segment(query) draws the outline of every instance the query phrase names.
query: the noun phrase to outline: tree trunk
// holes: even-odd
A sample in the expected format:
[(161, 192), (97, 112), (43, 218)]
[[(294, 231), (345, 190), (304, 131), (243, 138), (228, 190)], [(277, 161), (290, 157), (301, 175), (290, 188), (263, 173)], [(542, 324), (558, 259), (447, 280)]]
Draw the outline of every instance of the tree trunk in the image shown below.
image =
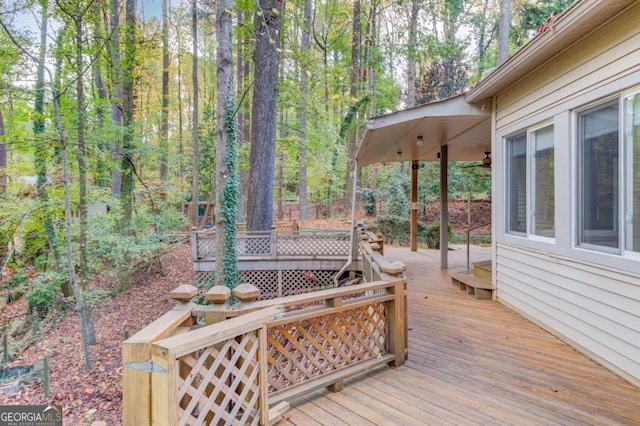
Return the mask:
[(218, 93), (216, 122), (217, 126), (216, 135), (216, 236), (218, 243), (216, 247), (216, 284), (234, 288), (238, 283), (239, 275), (237, 265), (236, 234), (236, 225), (238, 190), (238, 186), (236, 170), (236, 161), (237, 157), (235, 143), (236, 136), (233, 67), (232, 40), (232, 0), (218, 0), (217, 6), (216, 31), (218, 41), (217, 56), (217, 87)]
[(168, 177), (168, 128), (169, 106), (169, 68), (170, 62), (168, 41), (168, 0), (162, 0), (162, 44), (163, 58), (162, 81), (161, 125), (160, 126), (160, 156), (159, 173), (161, 182), (165, 185)]
[[(38, 197), (41, 203), (45, 206), (43, 210), (43, 223), (56, 269), (59, 268), (60, 261), (60, 257), (56, 232), (50, 210), (48, 206), (49, 202), (49, 195), (46, 187), (48, 182), (47, 171), (47, 150), (44, 141), (45, 124), (44, 113), (45, 81), (44, 76), (45, 70), (48, 16), (48, 2), (44, 0), (41, 2), (42, 12), (40, 48), (37, 67), (36, 86), (34, 107), (36, 117), (33, 124), (34, 137), (37, 145), (34, 150), (34, 159), (37, 178)], [(61, 287), (62, 292), (65, 297), (70, 296), (72, 291), (68, 282), (64, 282)]]
[[(301, 100), (300, 105), (298, 122), (300, 134), (299, 139), (298, 162), (299, 167), (298, 184), (299, 206), (299, 220), (307, 220), (309, 217), (309, 208), (307, 178), (307, 108), (309, 85), (309, 61), (303, 61), (301, 66), (300, 85), (300, 96)], [(310, 44), (312, 9), (312, 0), (305, 0), (304, 9), (302, 35), (302, 49), (306, 52), (310, 52), (311, 44)]]
[[(183, 118), (182, 81), (182, 64), (180, 51), (178, 51), (177, 58), (177, 76), (178, 82), (177, 86), (178, 116), (178, 162), (179, 160), (178, 168), (180, 187), (182, 187), (182, 183), (185, 175), (184, 164), (184, 155), (183, 122)], [(178, 43), (181, 44), (180, 35), (178, 32)]]
[(409, 39), (407, 53), (407, 107), (412, 107), (416, 105), (416, 73), (417, 51), (417, 31), (420, 0), (412, 0), (409, 20), (408, 39)]
[(192, 7), (192, 47), (193, 51), (192, 74), (193, 93), (192, 124), (192, 195), (191, 218), (192, 226), (197, 227), (198, 223), (199, 193), (199, 179), (198, 174), (199, 170), (199, 146), (198, 129), (199, 125), (198, 108), (199, 95), (198, 80), (198, 44), (197, 33), (198, 23), (197, 2), (193, 0)]
[[(361, 13), (360, 0), (354, 0), (353, 5), (353, 25), (352, 29), (351, 62), (350, 91), (350, 95), (353, 100), (357, 99), (360, 86), (360, 74), (361, 70), (360, 65), (361, 24)], [(349, 199), (350, 195), (354, 189), (352, 175), (355, 172), (353, 159), (355, 155), (357, 134), (357, 126), (353, 126), (349, 132), (347, 150), (348, 154), (347, 177), (346, 181), (344, 199)]]
[[(59, 101), (59, 91), (54, 81), (58, 81), (61, 71), (61, 62), (59, 54), (55, 70), (56, 77), (51, 85), (56, 127), (58, 131), (62, 164), (65, 214), (65, 227), (66, 257), (69, 276), (72, 290), (76, 303), (76, 308), (79, 314), (85, 361), (85, 368), (88, 372), (91, 368), (91, 359), (89, 346), (96, 343), (93, 319), (89, 307), (84, 304), (83, 297), (75, 272), (75, 263), (73, 257), (73, 251), (71, 237), (72, 233), (71, 220), (72, 215), (71, 211), (70, 188), (67, 154), (67, 138), (64, 131), (61, 117)], [(58, 48), (62, 42), (62, 37), (58, 36)]]
[(83, 23), (82, 14), (85, 12), (80, 10), (81, 5), (78, 1), (76, 12), (74, 19), (76, 28), (76, 106), (78, 115), (77, 126), (77, 135), (78, 151), (76, 156), (78, 164), (79, 196), (79, 203), (78, 207), (79, 211), (80, 230), (79, 239), (80, 271), (81, 280), (83, 288), (86, 286), (86, 280), (88, 276), (87, 243), (88, 224), (87, 213), (87, 182), (85, 134), (86, 122), (84, 99), (83, 71)]
[(279, 86), (278, 81), (280, 14), (282, 3), (277, 0), (259, 0), (259, 8), (263, 13), (256, 16), (256, 28), (261, 29), (256, 32), (256, 41), (254, 51), (255, 70), (252, 115), (252, 139), (250, 155), (249, 186), (252, 192), (247, 204), (247, 230), (252, 231), (265, 231), (271, 228), (273, 221), (273, 193), (277, 102)]
[[(117, 27), (119, 26), (120, 6), (122, 0), (112, 0), (111, 6), (110, 23), (109, 33), (111, 34), (110, 50), (112, 75), (112, 86), (113, 88), (111, 110), (111, 118), (114, 125), (119, 127), (123, 125), (123, 113), (122, 104), (123, 100), (122, 85), (120, 33)], [(122, 183), (122, 173), (120, 165), (121, 159), (121, 148), (120, 139), (118, 136), (111, 144), (111, 159), (114, 165), (111, 175), (111, 194), (119, 197)]]
[(125, 17), (126, 24), (125, 33), (125, 55), (123, 69), (123, 117), (124, 131), (121, 162), (122, 178), (120, 194), (121, 198), (122, 212), (121, 228), (124, 235), (129, 235), (131, 231), (131, 225), (133, 213), (134, 171), (133, 155), (134, 151), (134, 131), (133, 127), (134, 121), (136, 66), (137, 45), (136, 28), (136, 0), (126, 0)]
[(511, 0), (501, 0), (500, 5), (500, 16), (498, 40), (498, 52), (497, 65), (499, 66), (508, 59), (509, 38), (510, 26), (511, 4)]
[[(7, 146), (4, 139), (5, 131), (4, 120), (2, 110), (0, 107), (0, 194), (5, 194), (7, 190), (7, 170), (6, 172), (7, 164)], [(0, 247), (0, 251), (3, 249)]]

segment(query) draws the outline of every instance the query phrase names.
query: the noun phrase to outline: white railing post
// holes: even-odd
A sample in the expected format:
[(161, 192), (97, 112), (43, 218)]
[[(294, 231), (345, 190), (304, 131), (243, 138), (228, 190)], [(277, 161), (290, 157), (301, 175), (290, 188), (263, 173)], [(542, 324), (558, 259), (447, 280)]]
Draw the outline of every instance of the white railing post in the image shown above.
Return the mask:
[(190, 235), (191, 243), (192, 255), (192, 259), (195, 260), (199, 259), (198, 252), (198, 247), (197, 238), (198, 240), (197, 232), (197, 228), (192, 226)]
[(272, 226), (270, 237), (270, 247), (271, 257), (276, 258), (277, 258), (278, 253), (277, 240), (277, 234), (276, 227)]

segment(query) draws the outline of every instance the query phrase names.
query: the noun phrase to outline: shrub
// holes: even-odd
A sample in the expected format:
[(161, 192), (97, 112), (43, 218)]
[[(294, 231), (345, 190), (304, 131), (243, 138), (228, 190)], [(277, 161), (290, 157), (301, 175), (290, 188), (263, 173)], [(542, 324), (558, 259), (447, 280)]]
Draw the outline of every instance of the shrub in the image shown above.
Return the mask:
[[(377, 231), (384, 233), (384, 241), (390, 244), (408, 245), (410, 238), (410, 220), (407, 218), (388, 215), (377, 217)], [(428, 225), (422, 222), (418, 222), (418, 242), (426, 244), (428, 248), (440, 249), (440, 223), (438, 222)], [(453, 226), (449, 223), (448, 230), (450, 238), (453, 233)]]
[[(440, 249), (440, 222), (434, 222), (433, 224), (425, 226), (424, 232), (422, 232), (423, 236), (428, 248), (436, 249)], [(449, 239), (451, 239), (453, 232), (453, 228), (452, 224), (448, 224), (448, 231)], [(421, 233), (419, 229), (419, 236)]]
[(376, 191), (369, 189), (363, 189), (358, 192), (362, 201), (365, 213), (368, 217), (372, 217), (376, 215)]
[(64, 272), (55, 272), (50, 271), (39, 274), (31, 283), (31, 290), (27, 293), (26, 298), (29, 304), (29, 309), (37, 312), (39, 316), (43, 316), (49, 311), (57, 306), (57, 296), (60, 292), (61, 286), (68, 278)]

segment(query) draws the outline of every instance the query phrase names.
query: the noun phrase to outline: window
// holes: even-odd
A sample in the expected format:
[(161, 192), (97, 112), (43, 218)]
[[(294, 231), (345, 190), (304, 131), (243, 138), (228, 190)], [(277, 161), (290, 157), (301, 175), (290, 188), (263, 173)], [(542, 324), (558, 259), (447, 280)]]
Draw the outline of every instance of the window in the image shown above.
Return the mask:
[(527, 140), (526, 133), (522, 133), (514, 136), (507, 139), (507, 146), (508, 168), (507, 172), (508, 196), (508, 231), (514, 233), (526, 233), (526, 211), (527, 207), (526, 196), (526, 144)]
[(554, 179), (554, 135), (553, 126), (548, 126), (541, 128), (516, 134), (506, 139), (507, 163), (507, 231), (513, 234), (526, 236), (531, 234), (551, 238), (555, 237), (555, 202)]
[(591, 245), (618, 250), (620, 246), (619, 216), (619, 100), (615, 99), (588, 109), (578, 113), (578, 180), (578, 245)]
[(532, 170), (533, 176), (532, 180), (536, 186), (532, 192), (534, 201), (533, 206), (534, 209), (533, 214), (532, 233), (545, 237), (555, 237), (555, 203), (554, 180), (554, 135), (552, 125), (538, 130), (531, 133), (534, 153)]
[(626, 150), (626, 169), (627, 171), (625, 181), (627, 182), (626, 199), (626, 203), (627, 209), (625, 218), (626, 228), (626, 250), (636, 252), (640, 252), (640, 93), (629, 96), (625, 99), (625, 128)]

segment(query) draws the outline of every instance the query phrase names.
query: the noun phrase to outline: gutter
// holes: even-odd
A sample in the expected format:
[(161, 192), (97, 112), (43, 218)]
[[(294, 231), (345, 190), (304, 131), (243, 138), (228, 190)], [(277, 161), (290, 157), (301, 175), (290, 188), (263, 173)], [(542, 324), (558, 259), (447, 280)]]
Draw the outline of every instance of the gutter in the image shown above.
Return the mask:
[(349, 251), (347, 260), (345, 264), (334, 276), (334, 282), (337, 287), (339, 278), (353, 262), (353, 256), (355, 240), (355, 233), (354, 231), (355, 227), (356, 205), (357, 180), (358, 170), (358, 162), (354, 158), (353, 176), (353, 180), (351, 212), (350, 233)]
[(467, 102), (472, 103), (493, 97), (507, 88), (515, 84), (539, 67), (561, 54), (568, 48), (587, 35), (603, 25), (626, 8), (634, 3), (627, 0), (579, 0), (570, 5), (568, 9), (557, 15), (550, 21), (545, 29), (516, 52), (506, 61), (483, 79), (466, 93), (465, 98)]

